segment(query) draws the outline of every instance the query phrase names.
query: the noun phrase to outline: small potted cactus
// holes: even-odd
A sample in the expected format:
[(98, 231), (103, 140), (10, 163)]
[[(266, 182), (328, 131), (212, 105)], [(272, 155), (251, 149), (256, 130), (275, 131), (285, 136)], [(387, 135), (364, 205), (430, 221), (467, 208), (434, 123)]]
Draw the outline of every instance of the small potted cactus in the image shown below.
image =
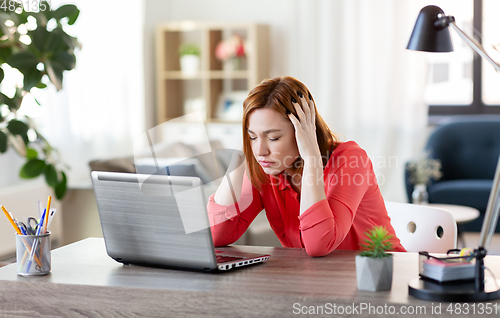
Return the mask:
[(393, 236), (382, 226), (378, 227), (376, 226), (364, 234), (368, 237), (365, 240), (366, 244), (360, 244), (364, 250), (356, 257), (356, 267), (358, 290), (375, 291), (390, 290), (392, 285), (393, 261), (393, 255), (385, 252), (393, 248), (390, 240)]

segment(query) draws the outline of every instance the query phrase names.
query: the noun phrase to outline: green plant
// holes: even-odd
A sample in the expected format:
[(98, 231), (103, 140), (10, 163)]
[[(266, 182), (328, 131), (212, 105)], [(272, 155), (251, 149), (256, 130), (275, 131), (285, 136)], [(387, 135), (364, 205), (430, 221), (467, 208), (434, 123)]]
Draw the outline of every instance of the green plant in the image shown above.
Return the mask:
[(409, 171), (410, 177), (410, 182), (415, 185), (419, 184), (423, 184), (427, 185), (431, 179), (437, 180), (442, 177), (441, 166), (441, 161), (437, 159), (430, 159), (430, 151), (424, 151), (413, 161), (409, 162), (406, 169)]
[(367, 237), (365, 240), (366, 244), (360, 244), (365, 250), (359, 254), (362, 256), (374, 258), (379, 258), (392, 257), (392, 254), (386, 253), (386, 251), (392, 249), (392, 244), (390, 240), (393, 236), (382, 226), (374, 226), (373, 228), (365, 233)]
[[(30, 96), (40, 105), (36, 98), (37, 90), (44, 89), (51, 83), (58, 91), (62, 89), (63, 73), (74, 68), (76, 63), (74, 49), (82, 47), (76, 38), (71, 36), (64, 31), (64, 26), (74, 24), (79, 15), (79, 9), (74, 5), (68, 4), (52, 10), (49, 1), (40, 1), (36, 8), (28, 8), (37, 12), (27, 12), (22, 1), (10, 1), (0, 7), (0, 80), (1, 84), (0, 101), (0, 153), (6, 152), (10, 144), (22, 156), (26, 158), (26, 163), (21, 167), (20, 178), (34, 178), (44, 174), (47, 184), (54, 189), (55, 194), (58, 199), (62, 198), (66, 191), (67, 178), (63, 170), (69, 168), (59, 163), (58, 153), (37, 130), (31, 119), (18, 113), (25, 97)], [(15, 72), (11, 68), (17, 69), (22, 75), (23, 79), (22, 84), (17, 84), (7, 87), (5, 79)], [(31, 5), (31, 1), (24, 5)]]
[(191, 43), (184, 43), (180, 45), (179, 50), (179, 54), (180, 56), (189, 55), (194, 55), (199, 56), (200, 54), (200, 49), (198, 46), (198, 45)]

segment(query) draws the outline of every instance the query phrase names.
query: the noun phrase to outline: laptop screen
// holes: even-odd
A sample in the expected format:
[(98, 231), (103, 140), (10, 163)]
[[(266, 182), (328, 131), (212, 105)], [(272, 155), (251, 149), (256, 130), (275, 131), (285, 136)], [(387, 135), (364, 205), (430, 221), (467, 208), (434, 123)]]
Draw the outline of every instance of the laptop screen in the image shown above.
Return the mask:
[(195, 177), (178, 177), (170, 176), (133, 174), (93, 171), (92, 178), (104, 237), (108, 254), (113, 258), (124, 263), (140, 263), (178, 267), (209, 269), (216, 267), (212, 238), (200, 179)]

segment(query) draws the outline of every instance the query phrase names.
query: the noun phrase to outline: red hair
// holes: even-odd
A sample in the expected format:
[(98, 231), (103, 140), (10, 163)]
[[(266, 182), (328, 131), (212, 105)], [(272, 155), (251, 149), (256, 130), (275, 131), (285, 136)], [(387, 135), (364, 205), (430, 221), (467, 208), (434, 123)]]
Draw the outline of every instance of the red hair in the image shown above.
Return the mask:
[[(287, 113), (291, 113), (298, 118), (294, 107), (292, 104), (292, 99), (299, 101), (299, 92), (306, 98), (310, 98), (313, 102), (315, 106), (316, 120), (316, 135), (324, 167), (327, 163), (331, 153), (335, 149), (339, 142), (338, 138), (329, 128), (318, 112), (312, 95), (304, 84), (298, 80), (292, 77), (281, 76), (262, 81), (259, 85), (252, 89), (242, 105), (244, 110), (242, 123), (244, 152), (248, 163), (249, 176), (253, 185), (260, 190), (262, 185), (269, 182), (269, 178), (258, 163), (254, 156), (251, 148), (250, 139), (247, 129), (248, 129), (250, 114), (257, 109), (268, 108), (273, 109), (288, 119)], [(294, 174), (302, 172), (303, 160), (299, 156), (292, 165)]]

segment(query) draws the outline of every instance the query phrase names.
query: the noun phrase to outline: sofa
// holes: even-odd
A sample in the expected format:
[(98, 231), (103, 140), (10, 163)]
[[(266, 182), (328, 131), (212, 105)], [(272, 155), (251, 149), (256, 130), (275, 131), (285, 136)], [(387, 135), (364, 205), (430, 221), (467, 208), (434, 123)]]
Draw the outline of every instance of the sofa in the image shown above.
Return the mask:
[[(146, 151), (142, 154), (135, 156), (94, 160), (88, 163), (92, 171), (106, 171), (131, 173), (158, 174), (166, 174), (176, 176), (194, 176), (198, 177), (202, 180), (206, 203), (211, 194), (215, 193), (230, 162), (232, 150), (223, 148), (222, 144), (218, 141), (210, 141), (212, 153), (202, 153), (202, 149), (206, 149), (205, 145), (189, 144), (178, 142), (165, 145), (154, 145), (156, 159), (151, 157), (150, 152)], [(263, 246), (282, 246), (279, 242), (271, 228), (265, 215), (265, 211), (262, 211), (257, 217), (246, 232), (235, 244)]]
[[(500, 116), (460, 116), (445, 122), (437, 127), (435, 131), (431, 134), (425, 147), (430, 153), (432, 158), (441, 160), (442, 176), (439, 180), (432, 180), (428, 187), (429, 203), (455, 204), (473, 207), (480, 211), (480, 217), (472, 222), (463, 225), (464, 231), (480, 231), (492, 185), (494, 175), (500, 153)], [(409, 202), (411, 202), (411, 195), (413, 191), (413, 186), (409, 180), (409, 174), (406, 170), (406, 188)], [(497, 224), (497, 233), (500, 229), (500, 224)]]

